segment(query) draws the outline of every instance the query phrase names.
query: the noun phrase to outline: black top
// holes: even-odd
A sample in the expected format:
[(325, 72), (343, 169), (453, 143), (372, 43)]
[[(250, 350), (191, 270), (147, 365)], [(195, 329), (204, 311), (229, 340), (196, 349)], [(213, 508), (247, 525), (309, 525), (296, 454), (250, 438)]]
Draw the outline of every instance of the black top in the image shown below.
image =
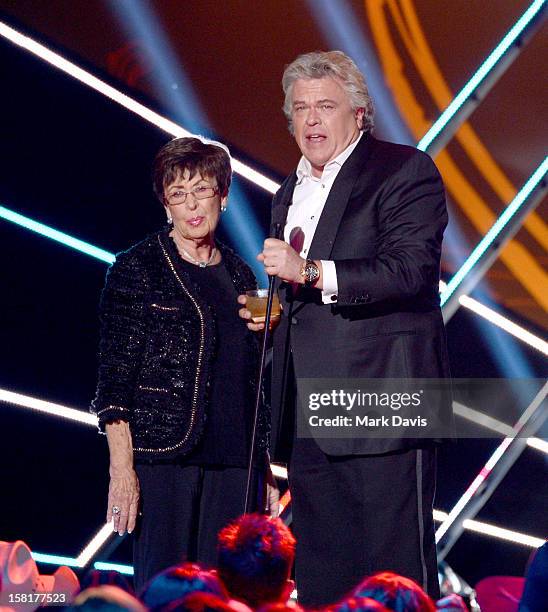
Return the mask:
[[(189, 273), (198, 271), (182, 260), (169, 233), (172, 229), (168, 226), (117, 256), (115, 263), (109, 268), (100, 306), (99, 374), (96, 395), (91, 407), (102, 432), (107, 422), (118, 419), (129, 422), (135, 461), (160, 462), (190, 454), (202, 438), (211, 394), (214, 359), (217, 353), (217, 327), (215, 311)], [(256, 281), (249, 266), (230, 249), (219, 242), (218, 247), (235, 290), (239, 294), (256, 287)], [(245, 383), (246, 405), (253, 409), (259, 358), (259, 336), (244, 327), (245, 344), (254, 365)], [(261, 405), (258, 416), (257, 455), (262, 457), (268, 445), (270, 417), (268, 406)], [(233, 301), (234, 317), (239, 306)]]
[(238, 467), (246, 467), (248, 460), (250, 429), (250, 417), (252, 409), (246, 389), (249, 384), (249, 373), (253, 366), (249, 349), (245, 340), (247, 329), (245, 324), (238, 314), (237, 292), (233, 282), (223, 262), (203, 268), (183, 260), (185, 269), (205, 300), (212, 308), (216, 322), (217, 349), (211, 364), (211, 382), (205, 426), (202, 438), (194, 450), (188, 455), (181, 458), (182, 463), (196, 465), (218, 465)]

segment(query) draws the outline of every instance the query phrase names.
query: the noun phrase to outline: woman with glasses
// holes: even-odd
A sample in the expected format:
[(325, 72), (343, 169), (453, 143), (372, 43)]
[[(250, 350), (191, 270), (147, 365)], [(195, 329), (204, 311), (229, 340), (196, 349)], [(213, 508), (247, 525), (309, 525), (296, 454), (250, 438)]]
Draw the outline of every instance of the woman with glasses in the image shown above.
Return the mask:
[[(91, 410), (98, 415), (100, 430), (107, 434), (110, 457), (110, 481), (106, 519), (120, 535), (136, 529), (134, 547), (135, 586), (138, 591), (153, 574), (185, 560), (216, 564), (216, 533), (231, 520), (243, 513), (258, 361), (257, 341), (238, 315), (237, 296), (257, 286), (251, 270), (233, 251), (215, 239), (215, 232), (226, 205), (231, 178), (230, 156), (222, 145), (207, 144), (196, 138), (178, 138), (166, 144), (157, 154), (153, 168), (153, 188), (167, 215), (167, 226), (118, 256), (108, 273), (101, 299), (101, 329), (98, 389)], [(260, 413), (257, 451), (261, 457), (266, 446), (268, 416)]]

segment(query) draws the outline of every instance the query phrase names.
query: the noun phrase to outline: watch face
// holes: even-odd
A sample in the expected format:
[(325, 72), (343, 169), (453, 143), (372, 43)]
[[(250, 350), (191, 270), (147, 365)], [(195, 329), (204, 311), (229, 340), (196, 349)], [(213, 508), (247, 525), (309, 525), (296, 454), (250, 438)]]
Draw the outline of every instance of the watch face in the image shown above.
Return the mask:
[(305, 277), (307, 282), (312, 283), (318, 279), (320, 274), (318, 266), (315, 263), (311, 262), (306, 264), (305, 271)]

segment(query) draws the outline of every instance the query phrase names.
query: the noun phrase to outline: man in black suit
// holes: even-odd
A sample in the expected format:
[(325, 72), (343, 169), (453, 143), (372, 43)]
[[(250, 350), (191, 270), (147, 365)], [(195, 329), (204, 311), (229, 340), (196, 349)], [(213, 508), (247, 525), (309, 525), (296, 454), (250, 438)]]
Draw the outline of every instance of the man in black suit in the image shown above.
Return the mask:
[[(435, 487), (435, 442), (418, 438), (400, 437), (309, 438), (295, 434), (295, 387), (297, 378), (448, 378), (449, 370), (438, 290), (441, 244), (447, 216), (443, 183), (430, 157), (414, 148), (381, 141), (372, 137), (373, 109), (363, 76), (350, 58), (338, 51), (301, 55), (284, 71), (285, 113), (303, 158), (273, 198), (272, 222), (284, 226), (284, 240), (267, 239), (259, 258), (268, 274), (276, 276), (284, 313), (273, 339), (272, 440), (274, 460), (289, 460), (289, 482), (292, 496), (293, 528), (297, 539), (296, 576), (299, 599), (304, 605), (316, 606), (332, 602), (350, 590), (365, 575), (387, 569), (415, 579), (433, 598), (439, 597), (432, 511)], [(450, 402), (442, 402), (435, 408), (450, 419)], [(247, 323), (251, 329), (260, 330), (263, 324)], [(240, 316), (249, 319), (249, 310), (242, 308)]]

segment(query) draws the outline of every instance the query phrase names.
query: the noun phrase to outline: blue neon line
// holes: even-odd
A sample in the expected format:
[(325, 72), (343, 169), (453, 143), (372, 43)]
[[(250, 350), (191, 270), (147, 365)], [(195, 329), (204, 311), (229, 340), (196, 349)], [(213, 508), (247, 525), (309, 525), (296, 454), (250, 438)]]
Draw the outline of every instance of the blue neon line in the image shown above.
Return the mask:
[(63, 244), (107, 263), (112, 263), (116, 260), (114, 254), (48, 226), (0, 205), (0, 217)]
[(516, 214), (532, 192), (540, 182), (548, 171), (548, 155), (537, 169), (531, 176), (509, 205), (478, 244), (464, 263), (451, 279), (441, 295), (441, 305), (443, 306), (460, 285), (471, 270), (511, 219)]
[(120, 564), (99, 561), (94, 563), (94, 568), (98, 570), (105, 571), (114, 570), (126, 575), (134, 575), (134, 571), (132, 566)]
[(541, 10), (546, 0), (535, 0), (520, 18), (508, 32), (468, 82), (452, 101), (419, 142), (417, 146), (421, 151), (426, 151), (433, 141), (480, 84), (504, 54), (512, 45), (531, 21)]
[(76, 559), (74, 558), (54, 555), (32, 552), (32, 556), (34, 560), (38, 563), (58, 565), (65, 565), (71, 567), (79, 567)]

